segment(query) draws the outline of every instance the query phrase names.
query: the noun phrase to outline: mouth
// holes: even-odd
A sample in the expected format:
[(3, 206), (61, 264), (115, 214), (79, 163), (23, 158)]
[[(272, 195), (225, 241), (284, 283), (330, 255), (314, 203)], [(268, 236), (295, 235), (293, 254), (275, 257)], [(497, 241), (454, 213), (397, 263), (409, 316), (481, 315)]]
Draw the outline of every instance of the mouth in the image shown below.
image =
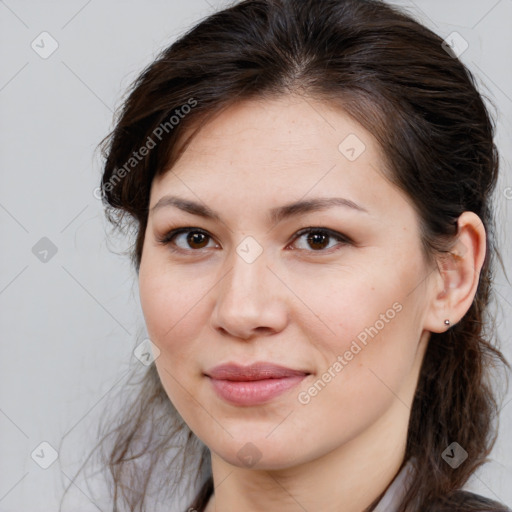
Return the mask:
[(267, 402), (298, 385), (310, 372), (293, 369), (265, 362), (261, 362), (245, 366), (232, 363), (220, 365), (205, 373), (205, 376), (209, 378), (213, 388), (219, 397), (225, 401), (234, 405), (243, 406), (259, 405)]

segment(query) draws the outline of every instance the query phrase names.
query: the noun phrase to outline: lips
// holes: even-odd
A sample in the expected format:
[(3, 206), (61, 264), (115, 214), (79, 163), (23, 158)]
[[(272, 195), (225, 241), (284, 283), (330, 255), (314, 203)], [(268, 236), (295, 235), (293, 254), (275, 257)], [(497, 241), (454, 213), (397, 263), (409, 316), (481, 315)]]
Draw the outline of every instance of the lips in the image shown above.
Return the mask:
[(305, 371), (292, 369), (266, 362), (258, 362), (245, 367), (232, 363), (220, 365), (205, 373), (209, 379), (216, 394), (225, 401), (233, 405), (242, 406), (251, 406), (263, 404), (269, 401), (296, 386), (310, 374)]
[(296, 370), (266, 362), (259, 362), (246, 366), (242, 366), (232, 363), (220, 365), (205, 373), (211, 378), (220, 380), (239, 381), (252, 381), (268, 379), (275, 379), (299, 376), (304, 376), (308, 374), (306, 371)]

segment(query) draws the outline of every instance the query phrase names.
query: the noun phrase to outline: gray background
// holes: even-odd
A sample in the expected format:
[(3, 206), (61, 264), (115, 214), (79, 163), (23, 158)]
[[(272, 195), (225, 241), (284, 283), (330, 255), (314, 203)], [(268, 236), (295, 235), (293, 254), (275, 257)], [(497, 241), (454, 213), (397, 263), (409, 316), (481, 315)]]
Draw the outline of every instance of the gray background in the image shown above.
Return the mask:
[[(112, 127), (112, 115), (128, 85), (155, 56), (196, 21), (227, 3), (211, 0), (157, 1), (74, 0), (45, 2), (10, 0), (0, 1), (1, 63), (0, 67), (1, 149), (0, 219), (2, 246), (0, 254), (0, 305), (2, 344), (0, 363), (0, 512), (57, 511), (60, 497), (95, 440), (95, 426), (107, 397), (122, 387), (127, 371), (139, 363), (131, 351), (145, 336), (135, 276), (127, 258), (116, 253), (128, 248), (127, 240), (108, 238), (100, 201), (92, 193), (99, 183), (102, 163), (94, 148)], [(470, 45), (461, 58), (477, 75), (484, 93), (496, 104), (498, 124), (498, 143), (502, 159), (502, 172), (496, 198), (500, 240), (506, 265), (511, 269), (510, 239), (505, 231), (511, 219), (512, 187), (511, 159), (512, 75), (510, 52), (512, 45), (512, 0), (406, 0), (399, 2), (444, 38), (456, 30)], [(471, 479), (471, 489), (512, 506), (512, 449), (509, 441), (512, 430), (512, 393), (503, 402), (499, 439), (489, 463)], [(499, 300), (497, 320), (505, 353), (512, 360), (510, 339), (512, 291), (500, 272), (496, 288)], [(105, 505), (91, 499), (89, 489), (80, 478), (73, 482), (63, 510), (107, 510)], [(44, 30), (58, 43), (58, 49), (45, 60), (30, 46)], [(45, 470), (39, 465), (50, 461), (51, 450), (42, 441), (58, 450), (58, 459)], [(58, 252), (34, 253), (49, 248), (46, 236)], [(45, 39), (45, 52), (52, 41)]]

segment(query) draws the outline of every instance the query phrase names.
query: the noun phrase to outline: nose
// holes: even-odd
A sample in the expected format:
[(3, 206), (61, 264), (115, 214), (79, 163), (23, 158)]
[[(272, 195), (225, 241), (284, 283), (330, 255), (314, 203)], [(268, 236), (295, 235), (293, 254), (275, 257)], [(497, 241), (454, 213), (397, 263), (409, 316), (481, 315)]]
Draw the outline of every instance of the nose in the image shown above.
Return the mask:
[(215, 289), (217, 294), (211, 320), (213, 328), (225, 336), (231, 336), (239, 339), (248, 340), (256, 336), (269, 335), (282, 331), (288, 322), (288, 314), (286, 298), (286, 288), (268, 266), (268, 262), (264, 253), (255, 261), (250, 264), (237, 254), (231, 259), (231, 269)]

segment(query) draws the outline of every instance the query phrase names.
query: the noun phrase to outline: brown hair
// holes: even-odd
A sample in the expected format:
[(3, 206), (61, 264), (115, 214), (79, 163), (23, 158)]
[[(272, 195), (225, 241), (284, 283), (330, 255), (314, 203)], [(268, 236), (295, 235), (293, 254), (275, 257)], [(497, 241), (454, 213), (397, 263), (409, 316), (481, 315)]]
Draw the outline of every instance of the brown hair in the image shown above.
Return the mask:
[[(457, 233), (457, 219), (465, 210), (477, 213), (487, 232), (487, 252), (474, 301), (466, 315), (446, 332), (431, 334), (410, 416), (405, 459), (414, 458), (417, 471), (401, 509), (409, 505), (418, 510), (460, 488), (488, 456), (496, 438), (497, 400), (491, 379), (495, 369), (509, 365), (497, 347), (488, 312), (495, 248), (493, 214), (490, 203), (498, 172), (498, 157), (494, 141), (494, 126), (470, 71), (443, 46), (441, 38), (397, 9), (376, 0), (244, 0), (208, 17), (170, 46), (135, 81), (111, 134), (103, 141), (104, 167), (102, 186), (106, 215), (116, 228), (132, 228), (135, 236), (131, 257), (138, 273), (148, 215), (150, 185), (154, 177), (168, 171), (196, 133), (183, 140), (183, 131), (204, 125), (206, 121), (234, 103), (254, 98), (272, 98), (292, 93), (338, 105), (377, 138), (388, 160), (389, 179), (410, 197), (421, 222), (421, 234), (427, 260), (434, 262), (436, 255), (448, 252)], [(114, 510), (142, 510), (155, 504), (149, 501), (149, 483), (171, 495), (183, 469), (203, 480), (209, 476), (209, 451), (188, 428), (168, 399), (153, 364), (138, 383), (139, 393), (107, 436), (113, 439), (106, 461), (113, 479)], [(470, 454), (468, 460), (453, 470), (440, 455), (455, 440)], [(198, 498), (193, 506), (202, 508), (208, 496)]]

